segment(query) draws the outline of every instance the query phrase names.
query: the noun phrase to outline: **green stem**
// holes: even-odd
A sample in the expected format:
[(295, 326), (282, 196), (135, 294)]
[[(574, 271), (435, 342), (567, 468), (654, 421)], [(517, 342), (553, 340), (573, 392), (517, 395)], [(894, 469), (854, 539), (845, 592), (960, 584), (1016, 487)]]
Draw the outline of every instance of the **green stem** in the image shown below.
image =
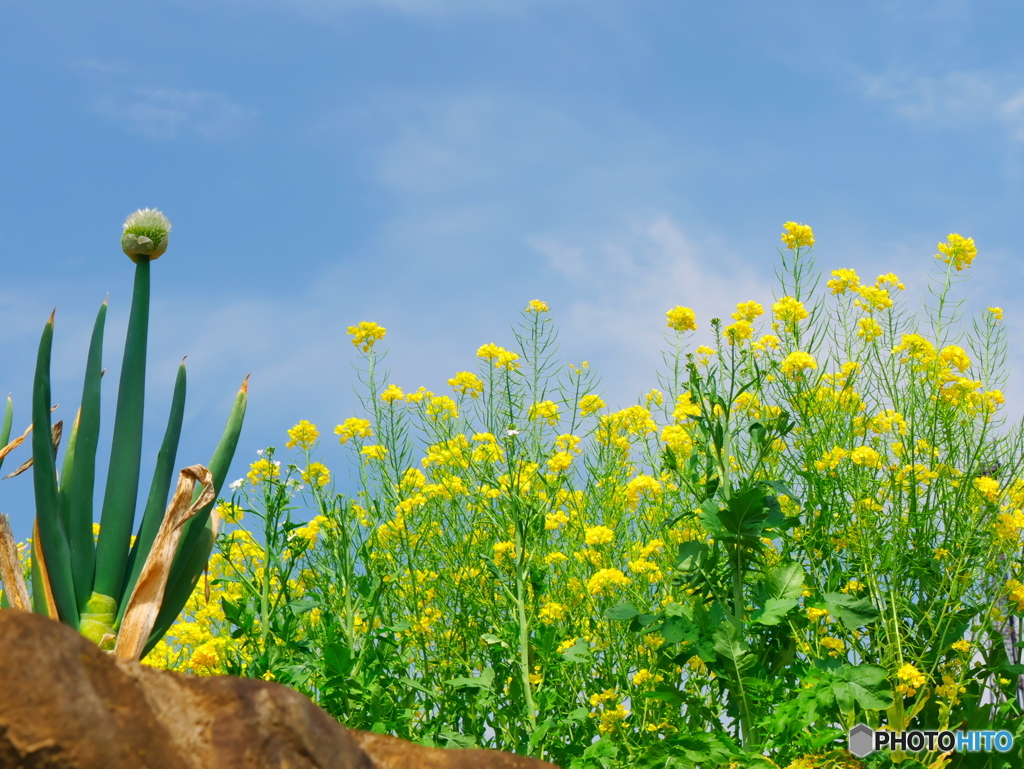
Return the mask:
[(136, 264), (134, 289), (119, 385), (111, 453), (101, 518), (101, 529), (97, 546), (95, 592), (121, 601), (138, 491), (141, 459), (145, 380), (150, 294), (150, 261), (141, 258)]

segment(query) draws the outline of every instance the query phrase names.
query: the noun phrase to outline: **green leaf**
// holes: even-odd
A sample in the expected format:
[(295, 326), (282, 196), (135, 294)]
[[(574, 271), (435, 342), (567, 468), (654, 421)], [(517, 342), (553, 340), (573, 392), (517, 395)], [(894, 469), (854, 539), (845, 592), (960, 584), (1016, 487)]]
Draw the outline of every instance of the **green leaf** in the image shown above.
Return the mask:
[[(8, 444), (12, 427), (13, 413), (13, 403), (9, 394), (7, 397), (3, 422), (0, 428), (0, 450)], [(3, 458), (0, 458), (0, 468), (3, 464)]]
[(562, 653), (563, 658), (568, 662), (579, 663), (586, 663), (591, 661), (592, 655), (590, 651), (589, 644), (584, 638), (578, 638), (574, 645)]
[(481, 673), (479, 677), (458, 677), (445, 681), (445, 685), (450, 686), (455, 689), (491, 690), (495, 674), (493, 669), (488, 667)]
[[(50, 374), (54, 313), (44, 327), (38, 351), (33, 390), (32, 417), (33, 430), (32, 434), (33, 476), (39, 537), (49, 579), (49, 583), (60, 620), (78, 630), (79, 626), (77, 604), (71, 564), (71, 553), (62, 519), (57, 484), (55, 454), (51, 434), (50, 407), (51, 403)], [(37, 571), (33, 571), (33, 601), (37, 608), (43, 585), (37, 583)], [(37, 564), (38, 558), (33, 553), (33, 566)]]
[[(680, 571), (685, 573), (692, 572), (709, 549), (705, 543), (691, 540), (679, 544), (678, 549), (676, 568)], [(714, 505), (716, 512), (718, 505)]]
[[(126, 567), (128, 574), (122, 599), (130, 597), (148, 557), (165, 516), (175, 471), (175, 463), (183, 419), (187, 380), (184, 360), (179, 366), (172, 395), (170, 412), (163, 440), (158, 453), (147, 502), (135, 541), (131, 549)], [(119, 607), (114, 628), (119, 627), (128, 601), (119, 599)]]
[[(188, 522), (169, 575), (164, 601), (143, 655), (147, 654), (174, 622), (190, 596), (207, 565), (216, 538), (210, 514), (215, 501), (204, 507)], [(215, 493), (219, 492), (225, 479), (239, 439), (247, 404), (248, 380), (247, 375), (237, 395), (219, 444), (208, 467), (212, 475)], [(197, 488), (196, 495), (202, 492)]]
[(769, 598), (782, 599), (798, 599), (803, 595), (805, 571), (802, 565), (793, 561), (776, 567), (769, 574), (765, 582), (765, 588)]
[(134, 287), (117, 398), (110, 459), (101, 515), (101, 527), (96, 553), (96, 574), (93, 590), (100, 595), (117, 599), (121, 595), (126, 576), (125, 570), (135, 515), (141, 460), (147, 345), (150, 297), (150, 261), (143, 259), (137, 262)]
[(604, 616), (609, 619), (621, 621), (626, 620), (630, 620), (639, 615), (640, 613), (638, 609), (630, 603), (623, 601), (611, 607), (606, 611)]
[(678, 616), (667, 616), (661, 629), (660, 632), (664, 639), (666, 644), (676, 644), (684, 641), (688, 642), (692, 642), (696, 640), (699, 634), (698, 628), (692, 621), (685, 617), (676, 615)]
[(869, 599), (859, 599), (852, 595), (840, 593), (826, 593), (823, 597), (827, 609), (841, 621), (848, 629), (853, 630), (869, 625), (878, 619), (880, 614)]
[(836, 670), (833, 674), (832, 688), (841, 709), (847, 712), (852, 711), (854, 701), (864, 710), (883, 710), (892, 706), (893, 699), (886, 669), (876, 665), (862, 664), (857, 666), (845, 665)]
[(767, 601), (764, 606), (753, 612), (750, 618), (753, 623), (757, 624), (769, 626), (778, 624), (789, 611), (798, 605), (798, 599), (780, 598), (772, 598)]
[(100, 430), (102, 361), (102, 350), (107, 301), (103, 301), (95, 319), (88, 353), (79, 418), (76, 431), (74, 472), (69, 495), (69, 523), (68, 533), (79, 612), (84, 611), (94, 583), (96, 548), (93, 531), (96, 456)]
[(788, 497), (798, 504), (800, 503), (800, 499), (795, 494), (786, 484), (780, 481), (773, 481), (767, 480), (762, 482), (774, 491), (779, 495), (784, 495)]

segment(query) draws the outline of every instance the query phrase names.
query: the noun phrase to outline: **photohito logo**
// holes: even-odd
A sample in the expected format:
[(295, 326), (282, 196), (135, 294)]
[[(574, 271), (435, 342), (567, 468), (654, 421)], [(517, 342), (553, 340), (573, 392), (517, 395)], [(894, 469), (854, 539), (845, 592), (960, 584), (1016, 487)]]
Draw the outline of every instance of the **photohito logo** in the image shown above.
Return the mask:
[(859, 758), (880, 750), (913, 752), (938, 750), (942, 751), (973, 752), (991, 751), (1008, 752), (1013, 746), (1013, 735), (1007, 731), (953, 731), (917, 730), (898, 732), (884, 730), (876, 731), (863, 724), (858, 724), (849, 731), (848, 742), (850, 753)]

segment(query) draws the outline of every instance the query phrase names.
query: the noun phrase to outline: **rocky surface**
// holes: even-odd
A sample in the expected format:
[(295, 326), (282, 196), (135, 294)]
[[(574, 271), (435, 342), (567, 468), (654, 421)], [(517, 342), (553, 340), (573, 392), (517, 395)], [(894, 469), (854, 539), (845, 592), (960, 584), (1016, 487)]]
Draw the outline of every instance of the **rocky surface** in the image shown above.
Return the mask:
[(111, 656), (68, 627), (38, 615), (7, 609), (0, 611), (0, 769), (427, 769), (556, 769), (546, 762), (494, 751), (432, 749), (382, 735), (346, 729), (302, 695), (276, 683), (227, 677), (196, 677), (164, 671)]

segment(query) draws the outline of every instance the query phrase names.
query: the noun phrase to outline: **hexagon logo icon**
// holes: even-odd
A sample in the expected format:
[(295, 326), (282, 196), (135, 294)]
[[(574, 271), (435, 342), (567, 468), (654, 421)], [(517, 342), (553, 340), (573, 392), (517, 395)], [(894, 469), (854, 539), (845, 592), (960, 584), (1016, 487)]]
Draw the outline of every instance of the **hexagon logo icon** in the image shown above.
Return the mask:
[(852, 728), (849, 732), (848, 739), (848, 748), (851, 754), (859, 758), (866, 756), (873, 752), (873, 735), (874, 733), (872, 729), (866, 725), (859, 723)]

